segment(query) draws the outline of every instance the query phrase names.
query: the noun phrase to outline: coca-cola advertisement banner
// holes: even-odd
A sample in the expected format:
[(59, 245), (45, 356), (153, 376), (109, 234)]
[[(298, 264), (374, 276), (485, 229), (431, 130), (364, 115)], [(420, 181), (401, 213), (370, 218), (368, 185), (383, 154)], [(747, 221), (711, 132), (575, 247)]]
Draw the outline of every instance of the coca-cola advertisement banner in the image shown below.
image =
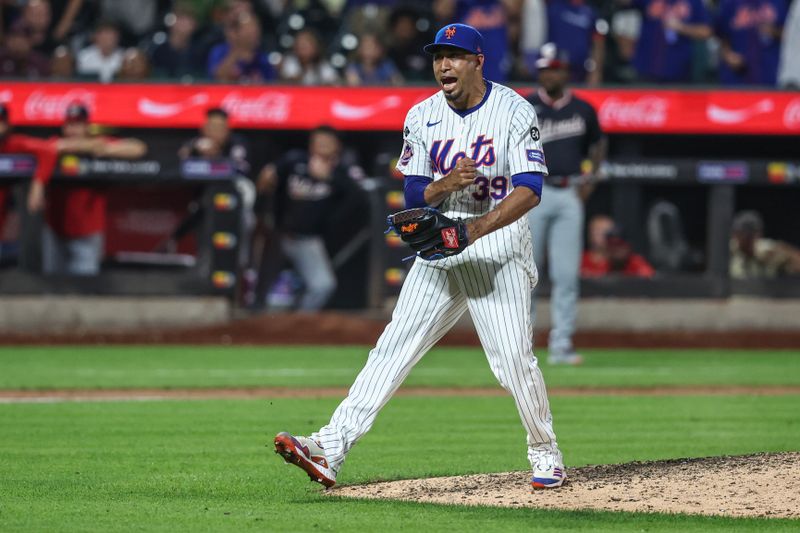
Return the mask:
[[(324, 123), (345, 130), (400, 130), (408, 108), (435, 93), (435, 87), (375, 88), (326, 88), (320, 87), (141, 84), (107, 85), (70, 83), (50, 84), (19, 82), (0, 85), (0, 100), (9, 104), (14, 125), (53, 126), (62, 122), (66, 107), (75, 100), (89, 106), (94, 122), (117, 126), (165, 128), (195, 128), (202, 122), (205, 110), (211, 107), (221, 107), (229, 111), (234, 127), (269, 129), (309, 129)], [(581, 89), (574, 92), (591, 102), (597, 110), (603, 128), (610, 133), (725, 134), (754, 134), (783, 135), (800, 133), (800, 94), (787, 92), (727, 91), (718, 90)], [(532, 88), (519, 88), (520, 94), (529, 94)]]

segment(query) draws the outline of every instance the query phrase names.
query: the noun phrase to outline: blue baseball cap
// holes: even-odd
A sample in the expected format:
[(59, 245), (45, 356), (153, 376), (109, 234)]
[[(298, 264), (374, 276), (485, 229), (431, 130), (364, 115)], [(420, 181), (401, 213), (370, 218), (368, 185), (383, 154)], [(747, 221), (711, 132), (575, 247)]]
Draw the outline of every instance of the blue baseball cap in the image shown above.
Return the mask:
[(483, 54), (483, 36), (473, 27), (465, 24), (455, 23), (443, 27), (437, 32), (434, 42), (423, 47), (423, 50), (427, 53), (433, 55), (438, 47), (449, 47), (461, 49), (473, 54)]

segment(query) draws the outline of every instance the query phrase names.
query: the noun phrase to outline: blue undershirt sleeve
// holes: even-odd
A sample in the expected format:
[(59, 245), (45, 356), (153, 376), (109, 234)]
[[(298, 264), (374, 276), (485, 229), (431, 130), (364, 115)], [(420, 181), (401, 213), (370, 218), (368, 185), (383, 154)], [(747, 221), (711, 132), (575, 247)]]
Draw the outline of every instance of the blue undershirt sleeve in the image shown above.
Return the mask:
[(404, 194), (406, 206), (407, 209), (427, 206), (424, 197), (424, 192), (427, 186), (434, 181), (433, 179), (425, 176), (411, 175), (405, 176), (404, 183)]
[(524, 172), (512, 176), (512, 184), (515, 188), (521, 186), (526, 187), (532, 190), (541, 198), (542, 194), (543, 174), (536, 172)]

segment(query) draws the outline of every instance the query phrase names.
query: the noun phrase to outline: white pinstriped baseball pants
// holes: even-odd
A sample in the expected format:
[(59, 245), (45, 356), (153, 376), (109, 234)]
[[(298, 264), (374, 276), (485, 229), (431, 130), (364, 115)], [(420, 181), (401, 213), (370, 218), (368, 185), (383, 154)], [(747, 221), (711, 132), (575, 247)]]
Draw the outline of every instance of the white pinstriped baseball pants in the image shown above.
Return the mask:
[(461, 255), (433, 262), (417, 260), (411, 269), (402, 289), (392, 317), (351, 388), (348, 395), (336, 409), (329, 423), (311, 436), (323, 444), (330, 466), (337, 472), (351, 448), (372, 426), (379, 411), (399, 387), (415, 364), (455, 323), (468, 308), (492, 371), (502, 386), (513, 396), (524, 427), (527, 431), (528, 456), (533, 465), (536, 457), (533, 448), (557, 448), (549, 404), (542, 375), (532, 351), (532, 325), (530, 317), (531, 287), (536, 282), (535, 268), (518, 255), (503, 262), (481, 257), (470, 247)]

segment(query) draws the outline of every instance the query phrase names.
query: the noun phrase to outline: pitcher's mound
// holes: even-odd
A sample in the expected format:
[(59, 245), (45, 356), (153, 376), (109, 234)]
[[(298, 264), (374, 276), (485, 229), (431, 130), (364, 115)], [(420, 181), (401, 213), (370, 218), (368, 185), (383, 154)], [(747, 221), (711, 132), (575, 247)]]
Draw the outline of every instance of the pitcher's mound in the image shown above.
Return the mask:
[(530, 472), (519, 472), (385, 482), (335, 488), (331, 493), (339, 496), (376, 499), (391, 499), (431, 503), (569, 509), (680, 513), (745, 517), (800, 518), (800, 452), (747, 455), (745, 456), (687, 459), (594, 466), (568, 469), (569, 481), (561, 488), (531, 492), (529, 482)]

